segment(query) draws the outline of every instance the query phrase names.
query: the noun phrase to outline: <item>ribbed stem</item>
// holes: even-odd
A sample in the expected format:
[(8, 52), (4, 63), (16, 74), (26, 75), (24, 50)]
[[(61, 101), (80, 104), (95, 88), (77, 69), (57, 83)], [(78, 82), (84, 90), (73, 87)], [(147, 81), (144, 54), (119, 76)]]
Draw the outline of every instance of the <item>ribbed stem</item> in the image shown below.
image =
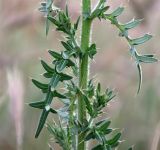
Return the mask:
[[(82, 90), (87, 88), (87, 85), (89, 73), (89, 61), (88, 54), (86, 53), (90, 43), (91, 24), (92, 21), (89, 19), (82, 19), (81, 39), (81, 49), (83, 53), (83, 57), (79, 59), (79, 86)], [(82, 124), (86, 119), (86, 108), (82, 97), (80, 96), (79, 95), (78, 104), (78, 119)], [(91, 1), (89, 0), (82, 0), (82, 16), (87, 13), (90, 13), (91, 9)], [(85, 134), (81, 134), (79, 135), (78, 136), (78, 145), (77, 149), (80, 150), (86, 150), (86, 146), (84, 140)]]

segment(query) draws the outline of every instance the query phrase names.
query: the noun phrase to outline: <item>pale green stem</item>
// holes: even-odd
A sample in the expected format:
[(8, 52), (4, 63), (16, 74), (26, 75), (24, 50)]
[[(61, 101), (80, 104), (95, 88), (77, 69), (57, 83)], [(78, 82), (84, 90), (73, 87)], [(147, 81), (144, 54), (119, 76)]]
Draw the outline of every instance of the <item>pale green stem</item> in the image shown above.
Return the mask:
[[(89, 60), (87, 52), (87, 50), (90, 44), (90, 40), (91, 26), (91, 22), (93, 22), (89, 19), (85, 19), (85, 21), (83, 17), (82, 22), (81, 39), (81, 49), (83, 53), (83, 57), (79, 59), (79, 86), (82, 90), (87, 88), (87, 85), (89, 73)], [(78, 119), (82, 124), (86, 119), (86, 108), (83, 99), (80, 94), (78, 101)], [(82, 16), (85, 16), (83, 15), (91, 12), (91, 1), (89, 0), (82, 0)], [(77, 149), (80, 150), (86, 150), (86, 146), (84, 140), (85, 134), (79, 134), (78, 137), (78, 144)]]

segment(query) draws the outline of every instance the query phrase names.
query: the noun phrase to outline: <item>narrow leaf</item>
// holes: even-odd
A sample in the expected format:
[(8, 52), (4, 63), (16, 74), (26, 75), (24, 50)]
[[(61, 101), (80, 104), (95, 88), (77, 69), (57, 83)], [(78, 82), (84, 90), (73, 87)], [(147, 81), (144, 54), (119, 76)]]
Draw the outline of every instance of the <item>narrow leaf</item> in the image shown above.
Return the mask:
[(53, 97), (59, 97), (57, 98), (65, 99), (66, 97), (66, 96), (59, 93), (55, 90), (53, 95), (55, 96)]
[(48, 84), (44, 84), (34, 79), (32, 79), (33, 84), (40, 89), (44, 90), (48, 89)]
[(146, 42), (152, 38), (152, 35), (148, 34), (146, 34), (142, 37), (141, 37), (134, 39), (131, 40), (131, 44), (136, 45), (142, 44)]
[(142, 19), (136, 20), (135, 19), (131, 20), (131, 21), (127, 23), (122, 25), (122, 27), (123, 27), (127, 30), (134, 28), (139, 25), (142, 21)]
[(43, 67), (46, 71), (50, 73), (54, 73), (56, 71), (48, 65), (45, 61), (41, 60), (41, 63)]
[(50, 20), (54, 25), (59, 26), (60, 24), (55, 18), (49, 16), (47, 17), (49, 21)]
[(146, 56), (148, 55), (140, 55), (142, 56), (138, 56), (138, 57), (139, 62), (148, 63), (152, 63), (157, 62), (159, 61), (155, 58), (153, 57), (149, 57), (152, 55)]
[(107, 141), (107, 144), (112, 145), (116, 143), (117, 143), (121, 136), (121, 133), (117, 133), (113, 138)]
[(45, 106), (45, 102), (44, 101), (40, 101), (38, 102), (33, 102), (28, 105), (35, 108), (43, 109)]
[(86, 106), (87, 109), (90, 116), (93, 116), (93, 111), (91, 103), (88, 98), (87, 96), (83, 95), (83, 98), (85, 102)]
[(110, 15), (114, 17), (116, 17), (120, 15), (121, 15), (124, 10), (124, 7), (118, 7), (117, 9), (113, 11)]
[(38, 138), (39, 135), (44, 126), (45, 123), (49, 113), (48, 109), (46, 109), (48, 110), (44, 109), (41, 115), (38, 126), (36, 131), (35, 138)]
[(97, 145), (93, 148), (91, 149), (93, 150), (104, 150), (104, 149), (103, 145)]
[(46, 72), (42, 74), (44, 75), (43, 76), (46, 78), (52, 78), (53, 74), (53, 73)]
[(66, 74), (61, 73), (58, 75), (62, 76), (60, 77), (60, 81), (69, 80), (73, 79), (71, 78), (73, 77)]
[(57, 111), (52, 108), (50, 108), (50, 112), (54, 114), (57, 114)]
[(73, 50), (73, 48), (69, 43), (62, 41), (61, 42), (61, 43), (65, 49), (69, 51)]
[(78, 28), (79, 23), (80, 19), (80, 16), (79, 16), (75, 24), (74, 25), (74, 29), (77, 30)]
[(48, 51), (52, 57), (54, 57), (56, 59), (61, 59), (62, 57), (60, 56), (62, 55), (54, 51), (50, 50), (48, 50)]
[(102, 132), (106, 130), (109, 126), (111, 123), (112, 122), (108, 120), (104, 120), (97, 128), (97, 130), (101, 131)]

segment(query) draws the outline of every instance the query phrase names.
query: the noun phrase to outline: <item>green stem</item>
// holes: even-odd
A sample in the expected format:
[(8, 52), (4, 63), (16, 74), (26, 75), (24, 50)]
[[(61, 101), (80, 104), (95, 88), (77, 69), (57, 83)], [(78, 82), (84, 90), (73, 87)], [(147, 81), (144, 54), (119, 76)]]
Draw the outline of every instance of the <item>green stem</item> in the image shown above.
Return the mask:
[[(91, 24), (92, 20), (88, 19), (82, 19), (82, 23), (81, 40), (81, 48), (83, 55), (83, 56), (79, 61), (79, 86), (82, 90), (87, 88), (87, 85), (89, 73), (89, 59), (88, 57), (87, 50), (89, 46), (90, 42)], [(86, 108), (82, 97), (80, 96), (79, 95), (78, 104), (78, 119), (82, 124), (86, 119)], [(82, 16), (87, 13), (90, 13), (91, 11), (91, 1), (89, 0), (82, 0)], [(84, 140), (85, 134), (79, 134), (78, 137), (78, 145), (77, 149), (80, 150), (85, 150), (86, 148), (86, 146)]]

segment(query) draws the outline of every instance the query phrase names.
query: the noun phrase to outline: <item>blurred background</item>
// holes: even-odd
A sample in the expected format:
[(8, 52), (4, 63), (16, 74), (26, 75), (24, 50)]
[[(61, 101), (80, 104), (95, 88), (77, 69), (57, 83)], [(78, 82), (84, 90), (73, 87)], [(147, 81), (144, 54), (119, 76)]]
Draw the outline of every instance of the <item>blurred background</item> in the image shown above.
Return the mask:
[[(45, 150), (49, 149), (50, 137), (46, 129), (43, 130), (40, 138), (35, 139), (34, 135), (40, 111), (33, 109), (28, 106), (28, 102), (41, 100), (41, 95), (40, 91), (36, 89), (30, 80), (31, 77), (36, 78), (43, 78), (38, 75), (44, 73), (39, 61), (41, 57), (49, 62), (50, 58), (47, 52), (48, 49), (61, 50), (60, 40), (63, 39), (59, 33), (55, 32), (55, 28), (51, 27), (48, 37), (45, 36), (45, 24), (43, 15), (38, 10), (40, 0), (0, 0), (0, 150)], [(128, 46), (125, 39), (119, 37), (117, 29), (108, 22), (96, 20), (93, 25), (92, 39), (96, 42), (99, 51), (91, 65), (91, 76), (96, 76), (96, 80), (102, 83), (103, 87), (110, 87), (116, 90), (117, 96), (107, 109), (107, 117), (111, 117), (113, 121), (112, 126), (117, 127), (123, 130), (123, 138), (125, 141), (119, 149), (124, 150), (130, 145), (135, 145), (135, 150), (160, 150), (160, 73), (159, 64), (149, 64), (143, 65), (143, 84), (140, 94), (136, 97), (136, 92), (138, 84), (138, 73), (135, 65), (128, 52)], [(112, 10), (121, 4), (126, 7), (124, 14), (118, 19), (122, 22), (126, 22), (134, 18), (140, 19), (144, 18), (143, 22), (139, 27), (129, 32), (132, 37), (140, 36), (147, 32), (151, 33), (155, 36), (149, 42), (139, 47), (139, 53), (146, 53), (153, 52), (159, 59), (160, 51), (160, 0), (108, 0), (108, 4), (110, 5)], [(69, 9), (74, 22), (80, 13), (80, 1), (72, 0), (68, 0)], [(55, 5), (63, 9), (64, 7), (66, 0), (55, 0)], [(94, 5), (97, 0), (93, 0)]]

